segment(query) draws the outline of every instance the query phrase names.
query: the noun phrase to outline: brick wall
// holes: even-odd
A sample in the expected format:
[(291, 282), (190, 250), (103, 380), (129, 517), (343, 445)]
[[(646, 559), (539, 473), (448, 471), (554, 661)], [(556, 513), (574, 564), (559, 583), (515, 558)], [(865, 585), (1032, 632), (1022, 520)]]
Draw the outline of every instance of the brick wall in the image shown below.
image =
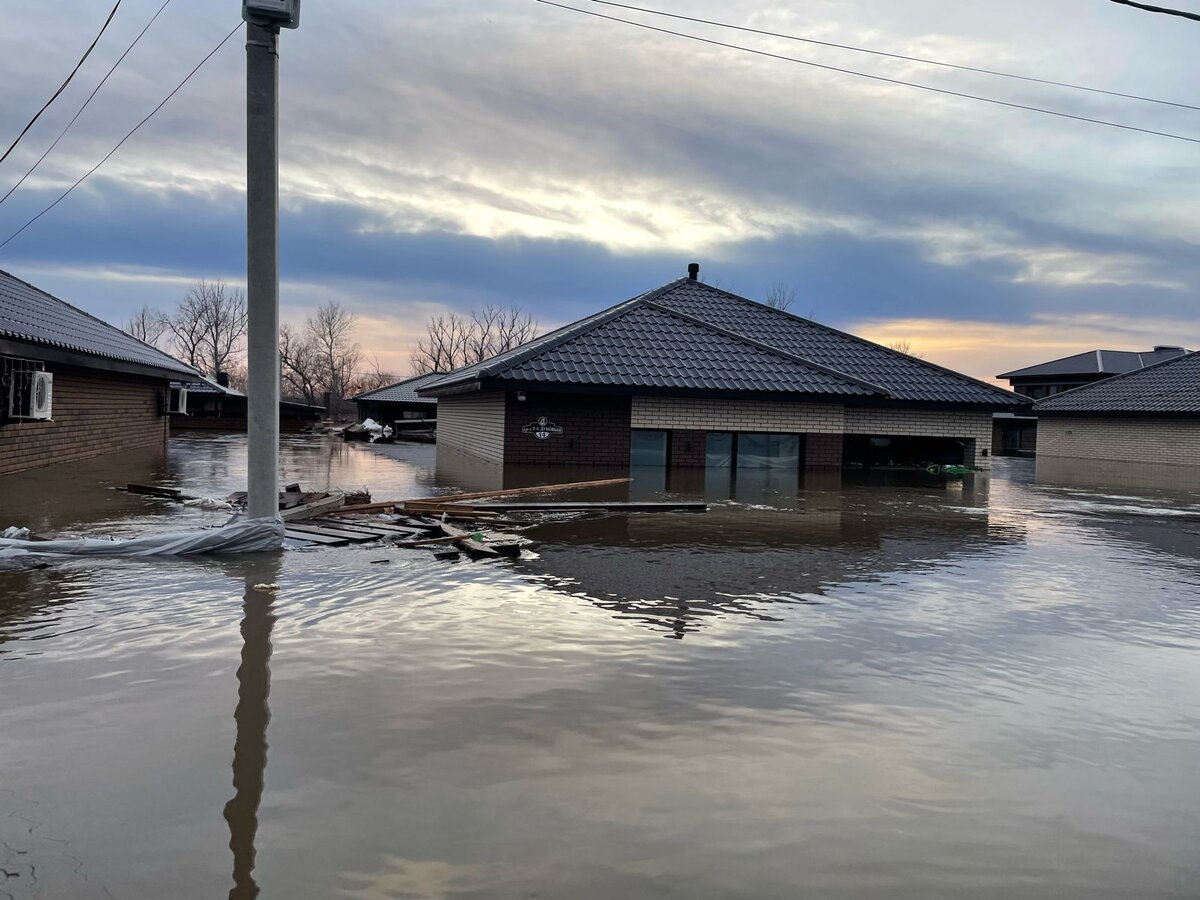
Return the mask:
[(169, 418), (161, 413), (166, 382), (151, 378), (49, 364), (45, 368), (54, 374), (52, 393), (52, 421), (10, 421), (0, 425), (0, 475), (63, 462), (75, 461), (132, 448), (166, 444)]
[[(586, 395), (540, 394), (527, 392), (525, 401), (518, 401), (513, 393), (508, 395), (504, 431), (504, 463), (516, 464), (628, 466), (630, 454), (630, 398)], [(564, 430), (542, 441), (521, 429), (543, 416)], [(442, 425), (439, 421), (439, 441)]]
[(669, 462), (670, 467), (702, 467), (706, 465), (707, 432), (702, 430), (674, 429), (670, 433), (669, 448), (670, 457)]
[(1125, 462), (1151, 466), (1200, 466), (1200, 419), (1173, 419), (1071, 418), (1041, 417), (1038, 423), (1038, 458), (1060, 458)]
[(439, 448), (444, 447), (492, 462), (503, 463), (505, 454), (504, 422), (505, 418), (505, 394), (497, 392), (486, 394), (469, 394), (439, 398), (438, 408), (439, 412), (437, 441)]
[(811, 433), (805, 436), (805, 468), (841, 468), (843, 461), (843, 436), (838, 434)]
[(843, 407), (838, 404), (822, 404), (781, 401), (761, 401), (643, 397), (635, 397), (632, 404), (631, 423), (633, 428), (657, 428), (714, 431), (778, 432), (783, 433), (843, 433)]

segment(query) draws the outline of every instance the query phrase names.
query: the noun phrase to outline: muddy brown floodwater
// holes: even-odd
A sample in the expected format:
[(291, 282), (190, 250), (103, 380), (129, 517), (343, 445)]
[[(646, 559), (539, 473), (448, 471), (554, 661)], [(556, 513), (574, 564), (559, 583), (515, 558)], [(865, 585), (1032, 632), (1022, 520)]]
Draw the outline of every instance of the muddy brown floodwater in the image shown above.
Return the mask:
[[(1200, 881), (1200, 495), (1039, 486), (1028, 462), (1000, 463), (990, 479), (811, 480), (638, 475), (634, 496), (710, 495), (711, 512), (592, 517), (539, 525), (534, 558), (485, 564), (436, 562), (428, 552), (360, 547), (252, 559), (63, 561), (43, 570), (0, 571), (0, 898), (747, 898), (1197, 898)], [(218, 495), (244, 481), (243, 436), (173, 438), (168, 458), (149, 451), (0, 479), (0, 524), (88, 534), (131, 534), (220, 520), (220, 516), (110, 490), (111, 484), (154, 480)], [(452, 473), (436, 474), (432, 447), (346, 445), (327, 439), (286, 438), (283, 475), (315, 486), (370, 487), (377, 497), (418, 495), (463, 483)]]

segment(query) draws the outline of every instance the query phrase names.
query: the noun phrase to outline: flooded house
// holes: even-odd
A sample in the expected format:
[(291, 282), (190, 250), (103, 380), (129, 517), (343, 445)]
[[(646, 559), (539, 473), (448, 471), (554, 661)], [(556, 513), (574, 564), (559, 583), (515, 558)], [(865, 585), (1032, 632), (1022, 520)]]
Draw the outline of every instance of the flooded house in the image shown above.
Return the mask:
[(169, 434), (170, 403), (180, 396), (169, 389), (172, 381), (196, 379), (200, 374), (183, 363), (9, 273), (0, 271), (0, 475), (154, 445), (164, 447)]
[(1167, 474), (1187, 468), (1192, 474), (1200, 470), (1200, 352), (1191, 352), (1038, 401), (1034, 409), (1039, 419), (1038, 473), (1061, 466), (1088, 463), (1107, 463), (1144, 472), (1154, 470)]
[[(247, 431), (248, 403), (245, 393), (231, 387), (228, 374), (220, 371), (215, 378), (202, 377), (197, 380), (172, 383), (173, 396), (180, 395), (173, 406), (171, 425), (173, 429), (184, 430), (201, 429), (231, 431)], [(280, 429), (286, 432), (298, 432), (324, 419), (326, 407), (282, 399), (280, 403)]]
[[(1000, 374), (996, 378), (1008, 381), (1013, 391), (1036, 401), (1119, 375), (1135, 371), (1160, 362), (1187, 354), (1186, 348), (1170, 345), (1157, 345), (1150, 351), (1091, 350)], [(1034, 456), (1037, 449), (1037, 416), (998, 412), (994, 421), (993, 454), (1009, 456)]]
[(917, 358), (701, 282), (694, 263), (686, 276), (578, 321), (479, 364), (461, 368), (419, 389), (421, 395), (439, 400), (439, 458), (456, 453), (496, 465), (806, 469), (947, 464), (989, 467), (993, 412), (1028, 410), (1027, 398)]
[(358, 421), (372, 419), (381, 424), (395, 428), (398, 422), (402, 428), (405, 423), (429, 423), (437, 418), (438, 402), (436, 398), (418, 395), (418, 390), (444, 377), (445, 373), (433, 372), (415, 376), (375, 389), (361, 393), (351, 398), (356, 406)]

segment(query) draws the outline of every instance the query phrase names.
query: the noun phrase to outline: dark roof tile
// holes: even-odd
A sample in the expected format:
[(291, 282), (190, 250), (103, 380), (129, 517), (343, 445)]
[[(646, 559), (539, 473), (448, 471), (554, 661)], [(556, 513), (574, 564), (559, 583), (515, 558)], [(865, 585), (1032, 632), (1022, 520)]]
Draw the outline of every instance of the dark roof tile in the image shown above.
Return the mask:
[(1038, 402), (1034, 407), (1035, 413), (1166, 413), (1173, 414), (1200, 413), (1200, 352), (1192, 352), (1182, 356), (1176, 356), (1150, 366), (1057, 394)]
[(437, 402), (434, 398), (422, 397), (415, 392), (420, 388), (444, 377), (445, 373), (435, 372), (416, 376), (376, 389), (360, 393), (351, 399), (356, 400), (419, 403), (428, 404)]

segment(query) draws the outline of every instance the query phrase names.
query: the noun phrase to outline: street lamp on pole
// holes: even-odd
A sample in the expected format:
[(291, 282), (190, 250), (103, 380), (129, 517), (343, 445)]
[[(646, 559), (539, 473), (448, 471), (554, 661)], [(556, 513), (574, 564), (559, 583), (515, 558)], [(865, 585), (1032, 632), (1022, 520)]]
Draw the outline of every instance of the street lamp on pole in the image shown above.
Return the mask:
[(278, 347), (279, 314), (278, 287), (278, 56), (279, 28), (298, 28), (300, 0), (243, 0), (243, 18), (247, 23), (247, 285), (248, 326), (247, 383), (248, 405), (248, 514), (252, 519), (278, 516), (279, 472), (278, 468), (280, 379)]

